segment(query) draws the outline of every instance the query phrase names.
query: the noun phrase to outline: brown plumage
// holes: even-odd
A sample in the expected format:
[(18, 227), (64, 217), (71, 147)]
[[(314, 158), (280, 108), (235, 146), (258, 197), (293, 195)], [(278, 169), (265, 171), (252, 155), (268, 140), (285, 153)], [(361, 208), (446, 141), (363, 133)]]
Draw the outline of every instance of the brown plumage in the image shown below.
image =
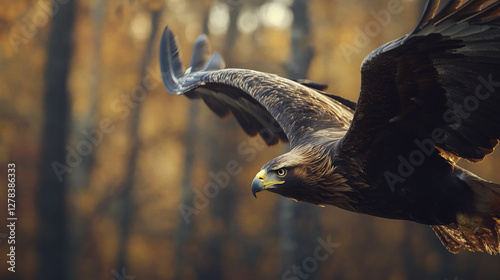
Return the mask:
[(439, 9), (441, 1), (430, 1), (418, 25), (409, 35), (388, 43), (373, 52), (363, 61), (361, 91), (357, 105), (340, 97), (322, 92), (325, 86), (308, 81), (294, 81), (270, 74), (240, 69), (224, 69), (223, 59), (216, 53), (208, 59), (208, 45), (206, 36), (200, 36), (195, 45), (191, 66), (183, 74), (173, 33), (166, 27), (161, 41), (160, 60), (164, 84), (169, 93), (202, 99), (218, 116), (233, 115), (248, 135), (259, 134), (269, 146), (281, 140), (290, 142), (290, 151), (265, 164), (252, 183), (252, 193), (267, 190), (296, 200), (322, 205), (330, 204), (351, 211), (389, 218), (410, 220), (430, 225), (448, 250), (456, 254), (460, 249), (496, 254), (500, 252), (500, 185), (486, 181), (455, 165), (460, 157), (476, 163), (492, 152), (500, 137), (500, 13), (500, 1), (470, 0), (466, 1), (450, 1)]

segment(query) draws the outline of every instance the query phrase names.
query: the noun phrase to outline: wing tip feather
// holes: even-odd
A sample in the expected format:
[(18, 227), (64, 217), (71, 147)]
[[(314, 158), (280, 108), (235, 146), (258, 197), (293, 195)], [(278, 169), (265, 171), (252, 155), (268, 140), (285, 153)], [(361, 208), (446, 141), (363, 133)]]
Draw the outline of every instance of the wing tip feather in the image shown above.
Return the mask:
[(181, 75), (182, 77), (183, 67), (179, 57), (179, 50), (173, 32), (166, 26), (163, 32), (160, 42), (160, 49), (159, 54), (161, 74), (164, 85), (168, 92), (172, 94), (179, 94), (179, 84), (178, 79)]
[(208, 59), (210, 52), (210, 47), (209, 43), (208, 38), (205, 34), (200, 34), (196, 40), (193, 48), (193, 52), (191, 60), (191, 66), (190, 64), (191, 71), (198, 71), (202, 69)]

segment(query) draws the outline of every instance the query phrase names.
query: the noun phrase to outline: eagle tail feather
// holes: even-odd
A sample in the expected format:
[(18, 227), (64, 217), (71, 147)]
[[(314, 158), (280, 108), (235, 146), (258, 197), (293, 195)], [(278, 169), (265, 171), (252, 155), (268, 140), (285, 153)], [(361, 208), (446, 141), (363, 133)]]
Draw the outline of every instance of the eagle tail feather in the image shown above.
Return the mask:
[(464, 232), (457, 224), (443, 225), (432, 225), (431, 227), (447, 250), (455, 254), (459, 253), (460, 249), (464, 249), (469, 251), (473, 251), (485, 252), (494, 255), (500, 253), (500, 218), (493, 217), (489, 217), (489, 219), (483, 221), (482, 225), (475, 234), (472, 235)]
[(461, 173), (458, 177), (468, 185), (472, 189), (474, 196), (474, 209), (469, 213), (457, 213), (457, 223), (446, 225), (431, 225), (432, 228), (443, 244), (449, 251), (456, 254), (461, 249), (484, 252), (495, 255), (500, 253), (500, 185), (482, 179), (464, 169), (456, 168)]

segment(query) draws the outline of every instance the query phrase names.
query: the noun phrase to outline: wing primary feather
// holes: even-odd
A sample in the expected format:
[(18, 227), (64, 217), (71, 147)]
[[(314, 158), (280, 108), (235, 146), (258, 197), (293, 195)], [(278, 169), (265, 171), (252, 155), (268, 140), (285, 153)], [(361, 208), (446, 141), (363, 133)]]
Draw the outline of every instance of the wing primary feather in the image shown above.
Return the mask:
[(225, 63), (222, 57), (218, 52), (214, 52), (206, 64), (203, 69), (203, 71), (210, 71), (219, 70), (225, 68)]
[[(497, 7), (500, 6), (500, 2), (496, 2), (481, 10), (476, 13), (472, 14), (472, 15), (461, 20), (459, 23), (472, 20), (475, 18), (482, 16), (487, 16), (491, 11), (495, 12)], [(493, 18), (497, 18), (499, 17), (495, 17)]]
[[(479, 1), (471, 0), (461, 5), (463, 6), (454, 6), (455, 10), (451, 11), (442, 11), (445, 13), (439, 13), (444, 15), (444, 16), (432, 24), (437, 25), (448, 19), (456, 16), (462, 14), (472, 7), (473, 8), (477, 6)], [(436, 19), (440, 17), (441, 16), (437, 14)]]
[(439, 6), (440, 1), (438, 0), (429, 0), (424, 10), (423, 14), (415, 28), (410, 34), (414, 34), (424, 26), (431, 20), (432, 20)]
[(167, 26), (164, 30), (160, 42), (160, 50), (159, 55), (162, 78), (164, 85), (169, 92), (173, 94), (180, 94), (179, 87), (180, 84), (178, 78), (182, 76), (183, 68), (182, 64), (179, 58), (179, 51), (175, 39), (174, 35)]
[[(449, 1), (440, 11), (436, 17), (437, 18), (439, 18), (440, 15), (446, 15), (451, 13), (457, 9), (464, 1), (469, 1), (467, 0), (451, 0), (453, 1)], [(439, 22), (435, 22), (432, 24), (437, 24), (442, 21), (437, 21)]]
[(198, 71), (202, 69), (207, 61), (210, 54), (210, 49), (207, 36), (205, 34), (201, 34), (196, 40), (194, 45), (190, 68), (190, 72)]

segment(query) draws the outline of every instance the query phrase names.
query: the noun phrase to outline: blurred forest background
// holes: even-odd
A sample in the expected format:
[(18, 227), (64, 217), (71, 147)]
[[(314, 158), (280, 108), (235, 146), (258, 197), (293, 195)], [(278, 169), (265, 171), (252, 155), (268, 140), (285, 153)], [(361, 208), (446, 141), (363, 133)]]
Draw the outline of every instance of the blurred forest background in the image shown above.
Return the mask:
[[(500, 256), (465, 252), (455, 255), (448, 253), (428, 226), (355, 214), (332, 207), (321, 208), (289, 201), (270, 193), (261, 193), (257, 200), (251, 195), (250, 183), (262, 164), (287, 150), (286, 144), (267, 148), (260, 139), (247, 137), (233, 119), (219, 119), (203, 104), (167, 94), (161, 82), (158, 58), (160, 33), (167, 24), (176, 35), (181, 49), (181, 60), (188, 65), (194, 41), (199, 34), (207, 33), (214, 49), (222, 54), (228, 67), (253, 69), (295, 78), (305, 78), (329, 84), (329, 91), (353, 100), (357, 99), (360, 83), (359, 67), (364, 57), (379, 45), (411, 32), (426, 1), (396, 0), (114, 0), (72, 1), (68, 0), (2, 0), (0, 11), (0, 178), (6, 178), (8, 162), (16, 163), (16, 273), (7, 270), (8, 229), (0, 226), (0, 279), (391, 279), (500, 279)], [(463, 164), (482, 177), (500, 182), (498, 152), (479, 165)], [(4, 180), (0, 189), (0, 220), (6, 224), (7, 184)], [(324, 243), (336, 243), (333, 248), (324, 248)]]

